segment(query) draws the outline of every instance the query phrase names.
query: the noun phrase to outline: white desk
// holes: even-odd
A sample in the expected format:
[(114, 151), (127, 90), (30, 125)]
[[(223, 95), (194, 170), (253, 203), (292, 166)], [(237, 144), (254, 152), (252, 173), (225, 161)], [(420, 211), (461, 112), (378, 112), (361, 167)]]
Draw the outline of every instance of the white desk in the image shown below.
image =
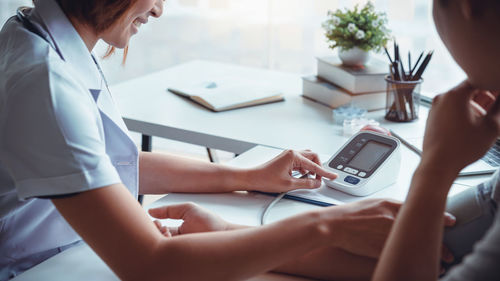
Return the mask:
[[(86, 245), (81, 245), (70, 249), (47, 260), (13, 279), (17, 281), (28, 281), (51, 280), (58, 281), (117, 280), (117, 278), (98, 256)], [(274, 198), (269, 196), (255, 193), (239, 192), (219, 194), (168, 194), (146, 208), (189, 202), (194, 202), (216, 213), (229, 222), (253, 226), (260, 225), (260, 217), (265, 207)], [(418, 157), (406, 148), (402, 152), (407, 159), (396, 184), (365, 198), (390, 198), (402, 200), (406, 195), (411, 175), (418, 162)], [(227, 164), (239, 167), (248, 167), (260, 164), (272, 158), (282, 151), (278, 149), (261, 146), (256, 146)], [(290, 216), (320, 207), (291, 200), (283, 199), (274, 206), (268, 217), (268, 223), (283, 219)], [(303, 281), (307, 279), (277, 274), (263, 274), (249, 280), (285, 281)], [(332, 190), (322, 185), (321, 189), (326, 189), (340, 201), (347, 202), (362, 199)], [(461, 185), (455, 185), (452, 189), (452, 194), (460, 191), (468, 187)], [(173, 220), (163, 220), (164, 225), (176, 225), (180, 222)]]
[[(194, 61), (113, 86), (111, 90), (129, 129), (146, 135), (157, 136), (232, 152), (239, 154), (258, 144), (281, 148), (303, 149), (308, 148), (320, 153), (333, 154), (346, 139), (341, 136), (341, 127), (334, 124), (330, 108), (301, 97), (302, 85), (301, 75), (284, 73), (204, 61)], [(236, 73), (259, 80), (272, 81), (285, 95), (285, 102), (271, 104), (217, 113), (212, 112), (194, 103), (166, 91), (169, 85), (175, 82), (196, 81), (207, 81), (224, 73)], [(408, 138), (422, 137), (427, 111), (424, 107), (421, 112), (421, 119), (411, 123), (395, 123), (384, 120), (382, 111), (370, 113), (369, 117), (377, 120), (384, 126)]]
[[(272, 72), (204, 62), (194, 62), (196, 71), (192, 71), (193, 65), (183, 65), (117, 85), (112, 90), (124, 116), (129, 129), (143, 134), (162, 137), (234, 152), (239, 154), (248, 151), (229, 163), (241, 167), (253, 166), (262, 163), (280, 153), (275, 147), (301, 149), (310, 148), (321, 154), (324, 161), (345, 142), (346, 138), (341, 136), (341, 127), (334, 125), (330, 108), (301, 98), (301, 81), (298, 75)], [(286, 98), (285, 102), (218, 113), (214, 113), (165, 91), (169, 82), (181, 79), (208, 79), (204, 75), (227, 71), (228, 68), (241, 72), (246, 72), (248, 76), (275, 81), (282, 88)], [(14, 279), (20, 280), (116, 280), (116, 276), (107, 267), (86, 245), (73, 248), (55, 256)], [(155, 206), (191, 201), (195, 202), (217, 213), (225, 219), (231, 222), (249, 225), (258, 225), (261, 214), (265, 206), (273, 198), (260, 194), (240, 192), (227, 194), (170, 194), (150, 205)], [(375, 198), (383, 197), (403, 200), (406, 196), (411, 177), (419, 160), (418, 156), (402, 145), (402, 165), (397, 184), (369, 196)], [(368, 115), (380, 122), (384, 127), (392, 129), (409, 139), (421, 137), (425, 126), (426, 108), (420, 111), (422, 118), (414, 123), (392, 123), (384, 120), (382, 112), (373, 112)], [(270, 222), (319, 207), (290, 200), (282, 200), (273, 209), (268, 218)], [(484, 180), (485, 176), (462, 178), (452, 189), (452, 194)], [(349, 202), (361, 199), (328, 189), (323, 186), (323, 190), (341, 202)], [(305, 280), (287, 276), (267, 273), (252, 280)], [(167, 220), (166, 224), (177, 223)]]
[[(330, 108), (302, 97), (302, 80), (300, 75), (239, 66), (207, 61), (193, 61), (113, 86), (111, 90), (129, 129), (150, 136), (156, 136), (240, 154), (257, 145), (261, 145), (285, 149), (289, 148), (302, 150), (308, 148), (327, 157), (333, 154), (348, 139), (342, 135), (342, 128), (334, 123)], [(197, 104), (166, 91), (169, 85), (175, 82), (198, 81), (208, 81), (225, 73), (239, 74), (259, 80), (272, 81), (285, 95), (285, 102), (276, 103), (216, 113), (210, 111)], [(409, 123), (396, 123), (385, 120), (383, 111), (370, 112), (367, 117), (380, 122), (383, 127), (393, 130), (409, 141), (422, 138), (429, 109), (421, 105), (420, 112), (420, 119)], [(399, 177), (407, 179), (402, 185), (407, 186), (419, 158), (404, 147), (402, 161), (402, 173)], [(473, 185), (483, 180), (485, 176), (462, 177), (458, 182), (469, 185)], [(400, 193), (396, 198), (403, 198)]]

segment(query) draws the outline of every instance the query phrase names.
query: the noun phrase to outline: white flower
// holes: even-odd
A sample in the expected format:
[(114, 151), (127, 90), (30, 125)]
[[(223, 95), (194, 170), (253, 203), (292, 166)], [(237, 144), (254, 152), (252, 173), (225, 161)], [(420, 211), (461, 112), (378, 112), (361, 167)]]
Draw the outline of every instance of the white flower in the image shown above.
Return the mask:
[(360, 40), (364, 38), (365, 36), (365, 32), (362, 30), (358, 30), (355, 35), (356, 39), (359, 39)]
[(353, 32), (356, 30), (356, 25), (353, 23), (349, 23), (347, 27), (348, 31), (352, 33)]
[(335, 26), (338, 26), (340, 24), (341, 20), (339, 17), (335, 16), (334, 17), (333, 15), (332, 20)]
[(372, 27), (377, 28), (381, 23), (381, 21), (377, 21), (375, 20), (371, 22)]
[(381, 26), (384, 24), (384, 20), (382, 19), (380, 19), (378, 25)]

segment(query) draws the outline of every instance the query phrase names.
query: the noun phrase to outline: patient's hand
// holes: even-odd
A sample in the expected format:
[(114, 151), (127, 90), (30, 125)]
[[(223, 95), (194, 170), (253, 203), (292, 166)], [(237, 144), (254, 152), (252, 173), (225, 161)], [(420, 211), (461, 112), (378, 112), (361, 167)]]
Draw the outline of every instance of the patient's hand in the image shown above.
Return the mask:
[(225, 221), (216, 214), (212, 213), (198, 205), (193, 203), (180, 204), (160, 207), (152, 209), (149, 209), (149, 213), (152, 217), (160, 219), (180, 219), (184, 221), (180, 227), (169, 227), (169, 228), (162, 226), (159, 221), (155, 221), (155, 224), (162, 233), (164, 235), (168, 237), (183, 234), (203, 232), (220, 231), (226, 230), (230, 227), (229, 223)]
[(482, 157), (500, 134), (500, 101), (496, 98), (497, 94), (479, 90), (473, 87), (466, 81), (448, 92), (435, 98), (428, 117), (424, 141), (422, 160), (423, 167), (439, 171), (443, 174), (448, 173), (456, 174), (464, 167)]
[[(328, 208), (324, 208), (326, 212), (331, 212), (331, 216), (336, 216), (336, 227), (338, 232), (335, 236), (334, 246), (358, 255), (374, 258), (378, 258), (383, 248), (392, 226), (402, 204), (399, 201), (378, 199), (368, 199), (352, 203)], [(445, 226), (452, 226), (455, 222), (455, 218), (448, 214), (445, 214)]]

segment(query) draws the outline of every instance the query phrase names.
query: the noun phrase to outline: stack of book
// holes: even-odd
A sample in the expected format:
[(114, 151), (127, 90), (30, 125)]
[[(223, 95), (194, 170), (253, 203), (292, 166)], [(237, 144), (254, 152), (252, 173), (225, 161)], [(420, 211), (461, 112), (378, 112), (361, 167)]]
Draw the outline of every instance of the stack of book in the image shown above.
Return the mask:
[(345, 66), (334, 56), (316, 58), (318, 61), (317, 75), (303, 77), (303, 96), (333, 108), (350, 104), (354, 106), (368, 110), (376, 110), (385, 108), (386, 104), (386, 85), (385, 76), (388, 75), (388, 68), (387, 64), (380, 60), (372, 59), (363, 67), (355, 67)]

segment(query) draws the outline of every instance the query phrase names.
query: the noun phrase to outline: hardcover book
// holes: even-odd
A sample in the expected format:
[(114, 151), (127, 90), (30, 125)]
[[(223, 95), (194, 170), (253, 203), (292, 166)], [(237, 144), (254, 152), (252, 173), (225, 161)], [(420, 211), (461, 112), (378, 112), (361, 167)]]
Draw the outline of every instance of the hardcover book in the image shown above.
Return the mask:
[(332, 83), (345, 89), (351, 93), (356, 94), (372, 92), (380, 92), (386, 90), (386, 82), (384, 79), (386, 75), (388, 75), (389, 68), (388, 64), (376, 59), (371, 59), (364, 67), (358, 67), (344, 66), (336, 56), (330, 56), (326, 57), (317, 57), (318, 65), (318, 76)]
[(354, 94), (324, 80), (314, 75), (312, 76), (303, 77), (303, 96), (333, 108), (345, 105), (350, 103), (354, 106), (368, 110), (377, 110), (385, 108), (386, 100), (386, 94), (385, 90), (381, 92), (358, 94)]

